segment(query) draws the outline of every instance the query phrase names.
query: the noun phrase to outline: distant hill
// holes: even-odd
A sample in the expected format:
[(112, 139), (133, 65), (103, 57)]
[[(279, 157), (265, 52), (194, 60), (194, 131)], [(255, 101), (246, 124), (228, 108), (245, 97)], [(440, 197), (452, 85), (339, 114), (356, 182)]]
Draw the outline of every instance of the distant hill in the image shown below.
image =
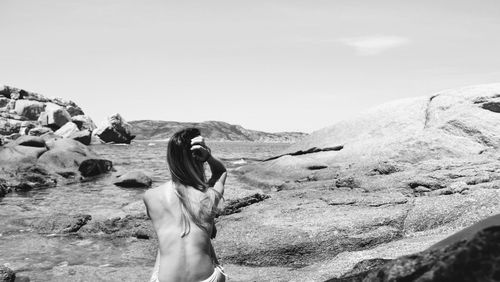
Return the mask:
[(308, 134), (297, 132), (288, 132), (270, 133), (246, 129), (238, 125), (234, 125), (219, 121), (207, 121), (198, 123), (194, 122), (180, 122), (170, 121), (148, 120), (138, 120), (136, 121), (130, 121), (129, 124), (132, 125), (132, 133), (136, 135), (136, 140), (157, 140), (168, 139), (177, 131), (182, 128), (189, 127), (194, 127), (199, 128), (203, 136), (212, 141), (246, 141), (269, 142), (288, 142), (292, 143), (297, 141)]

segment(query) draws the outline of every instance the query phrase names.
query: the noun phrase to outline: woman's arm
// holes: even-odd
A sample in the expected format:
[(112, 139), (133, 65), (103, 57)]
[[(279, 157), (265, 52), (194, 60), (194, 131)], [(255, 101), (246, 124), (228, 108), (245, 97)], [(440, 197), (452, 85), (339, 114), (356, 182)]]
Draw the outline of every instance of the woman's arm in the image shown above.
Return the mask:
[(207, 161), (208, 164), (210, 168), (212, 174), (210, 179), (208, 181), (209, 186), (214, 188), (215, 190), (215, 186), (219, 181), (222, 185), (222, 191), (217, 191), (222, 194), (223, 194), (223, 186), (224, 186), (227, 174), (227, 171), (225, 167), (221, 161), (215, 158), (211, 155), (210, 156)]

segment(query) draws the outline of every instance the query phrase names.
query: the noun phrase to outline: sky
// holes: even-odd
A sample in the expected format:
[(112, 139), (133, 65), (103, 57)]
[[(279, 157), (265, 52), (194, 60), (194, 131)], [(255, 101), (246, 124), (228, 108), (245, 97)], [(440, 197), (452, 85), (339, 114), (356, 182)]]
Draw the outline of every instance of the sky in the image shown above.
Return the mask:
[(97, 123), (114, 113), (120, 113), (127, 121), (145, 119), (194, 122), (218, 120), (241, 125), (246, 128), (271, 132), (290, 131), (311, 132), (351, 117), (374, 106), (396, 99), (432, 94), (445, 89), (500, 81), (500, 0), (425, 0), (415, 1), (393, 0), (246, 0), (178, 1), (160, 0), (0, 0), (0, 83), (53, 97), (61, 97), (75, 101)]

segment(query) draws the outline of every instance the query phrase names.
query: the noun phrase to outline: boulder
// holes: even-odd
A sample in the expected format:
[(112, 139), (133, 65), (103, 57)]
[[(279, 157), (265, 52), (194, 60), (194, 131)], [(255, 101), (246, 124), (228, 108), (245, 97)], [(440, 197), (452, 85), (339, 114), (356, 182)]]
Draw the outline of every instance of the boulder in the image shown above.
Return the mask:
[(23, 121), (21, 124), (21, 126), (19, 132), (22, 135), (27, 135), (31, 129), (37, 127), (38, 123), (31, 121)]
[(130, 188), (137, 187), (151, 187), (152, 181), (152, 179), (144, 173), (140, 171), (132, 171), (124, 174), (118, 177), (118, 179), (113, 183), (116, 185), (122, 187)]
[(75, 140), (85, 145), (89, 145), (91, 144), (92, 136), (92, 132), (88, 130), (84, 129), (86, 130), (83, 130), (71, 133), (71, 134), (67, 137)]
[(41, 102), (30, 100), (17, 100), (15, 104), (15, 110), (18, 115), (25, 117), (30, 120), (37, 120), (42, 112), (43, 112), (45, 108), (45, 104)]
[(21, 127), (21, 121), (13, 119), (8, 118), (0, 117), (0, 135), (8, 135), (19, 132)]
[(6, 98), (10, 99), (10, 92), (9, 87), (4, 85), (0, 85), (0, 97), (2, 97), (2, 96)]
[(28, 191), (33, 189), (42, 188), (55, 187), (58, 182), (58, 176), (44, 168), (35, 164), (21, 163), (11, 174), (12, 178), (7, 183), (9, 187), (17, 191)]
[(108, 172), (112, 169), (112, 164), (110, 161), (99, 158), (98, 156), (84, 145), (79, 142), (72, 139), (65, 138), (49, 141), (47, 144), (50, 150), (42, 155), (36, 163), (62, 175), (70, 175), (77, 172), (85, 177), (92, 176), (103, 173)]
[(5, 108), (8, 104), (10, 101), (10, 99), (5, 97), (0, 97), (0, 108)]
[(485, 228), (477, 233), (471, 234), (471, 238), (467, 238), (436, 248), (432, 248), (416, 254), (401, 257), (368, 270), (351, 273), (343, 277), (330, 279), (329, 282), (342, 281), (436, 281), (499, 281), (497, 268), (500, 261), (500, 225)]
[(3, 146), (0, 150), (0, 167), (10, 168), (9, 169), (17, 167), (22, 164), (36, 163), (38, 158), (47, 151), (47, 148), (16, 145), (17, 146)]
[(71, 135), (75, 133), (79, 132), (79, 130), (76, 124), (72, 122), (68, 122), (66, 123), (56, 131), (54, 133), (63, 137), (67, 138)]
[(131, 126), (127, 123), (125, 121), (118, 113), (109, 117), (108, 120), (95, 130), (93, 134), (97, 135), (100, 139), (106, 143), (121, 143), (130, 144), (130, 143), (136, 136), (131, 134)]
[(97, 128), (95, 124), (92, 119), (88, 116), (84, 115), (75, 115), (77, 116), (72, 116), (72, 121), (77, 125), (80, 130), (88, 129), (88, 130), (92, 131)]
[(7, 267), (2, 265), (0, 265), (0, 282), (13, 282), (16, 280), (16, 276), (14, 271)]
[(82, 115), (84, 115), (84, 114), (83, 110), (79, 107), (75, 105), (70, 105), (66, 107), (67, 112), (71, 115), (71, 117)]
[(52, 129), (51, 129), (47, 127), (42, 127), (41, 126), (33, 128), (28, 131), (28, 135), (33, 136), (39, 136), (43, 135), (47, 133), (53, 133)]
[(11, 191), (10, 187), (9, 187), (4, 179), (0, 179), (0, 198), (3, 197), (7, 194), (11, 192)]
[(41, 113), (38, 119), (38, 120), (41, 124), (41, 125), (49, 127), (53, 130), (57, 130), (58, 129), (68, 122), (72, 120), (70, 115), (65, 109), (61, 108), (52, 107)]
[(21, 136), (14, 141), (7, 145), (10, 146), (26, 146), (31, 147), (46, 148), (46, 143), (44, 139), (40, 137), (36, 136), (32, 136), (24, 135), (25, 136)]
[(90, 158), (92, 159), (87, 159), (85, 160), (79, 165), (78, 170), (83, 177), (91, 177), (106, 173), (111, 171), (113, 167), (112, 166), (112, 162), (108, 160), (102, 159)]

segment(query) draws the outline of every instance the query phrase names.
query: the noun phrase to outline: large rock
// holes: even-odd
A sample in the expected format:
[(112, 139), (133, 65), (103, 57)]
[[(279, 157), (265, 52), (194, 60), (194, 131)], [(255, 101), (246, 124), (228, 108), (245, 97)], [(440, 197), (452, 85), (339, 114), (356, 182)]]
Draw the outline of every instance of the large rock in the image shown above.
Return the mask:
[(41, 147), (36, 147), (22, 146), (18, 145), (16, 146), (5, 146), (0, 149), (0, 167), (8, 167), (6, 168), (16, 167), (21, 164), (30, 163), (36, 163), (37, 159), (43, 154), (47, 151), (47, 148)]
[(72, 121), (77, 125), (80, 130), (82, 130), (86, 129), (92, 131), (97, 128), (95, 124), (92, 119), (88, 116), (84, 115), (75, 115), (77, 116), (72, 116)]
[(46, 143), (44, 139), (40, 137), (36, 136), (31, 136), (23, 135), (25, 136), (21, 136), (14, 141), (8, 144), (10, 146), (15, 146), (19, 145), (22, 146), (35, 147), (42, 148), (46, 148)]
[(79, 132), (79, 130), (76, 124), (72, 122), (67, 122), (60, 128), (56, 131), (54, 133), (63, 137), (67, 138), (73, 134)]
[(89, 145), (91, 144), (92, 136), (92, 132), (86, 129), (76, 132), (75, 132), (69, 135), (68, 138), (70, 138), (80, 142), (81, 143), (85, 145)]
[(28, 131), (28, 135), (33, 136), (39, 136), (43, 135), (47, 133), (53, 133), (53, 130), (47, 127), (43, 127), (39, 126), (41, 127), (36, 127), (31, 129)]
[(224, 261), (238, 265), (267, 267), (303, 266), (302, 270), (294, 272), (296, 281), (312, 280), (321, 281), (342, 274), (358, 262), (375, 258), (391, 259), (424, 250), (441, 238), (500, 211), (498, 204), (500, 200), (500, 131), (499, 122), (500, 84), (494, 84), (446, 91), (427, 97), (420, 97), (388, 103), (361, 114), (356, 118), (340, 122), (312, 134), (283, 152), (284, 156), (274, 159), (241, 167), (233, 173), (253, 187), (260, 187), (269, 191), (270, 198), (245, 208), (241, 212), (222, 217), (219, 222), (223, 227), (215, 243), (215, 249), (221, 249), (219, 254)]
[(23, 121), (21, 124), (20, 131), (19, 129), (19, 134), (23, 135), (27, 135), (31, 129), (36, 128), (38, 125), (38, 123), (33, 121)]
[(10, 101), (10, 99), (9, 98), (1, 97), (0, 98), (0, 108), (3, 108), (7, 106)]
[(100, 139), (106, 143), (122, 143), (129, 144), (136, 136), (131, 134), (131, 126), (118, 114), (108, 117), (107, 122), (103, 123), (99, 128), (95, 130), (93, 134), (97, 135)]
[(45, 153), (37, 160), (37, 164), (66, 177), (74, 177), (78, 175), (85, 177), (95, 176), (101, 174), (111, 171), (112, 167), (112, 162), (99, 157), (83, 144), (73, 139), (64, 138), (62, 139), (52, 140), (47, 143), (50, 150)]
[(7, 267), (2, 265), (0, 265), (0, 282), (13, 282), (16, 280), (16, 276), (14, 271)]
[(118, 177), (118, 179), (113, 183), (116, 185), (122, 187), (130, 188), (137, 187), (151, 187), (152, 181), (152, 179), (148, 176), (142, 172), (138, 171), (132, 171), (124, 174)]
[(47, 110), (41, 113), (38, 119), (38, 120), (41, 124), (41, 125), (49, 127), (53, 130), (57, 130), (58, 129), (68, 122), (71, 121), (71, 117), (69, 113), (63, 108), (55, 108), (55, 107)]
[(18, 115), (23, 116), (29, 119), (30, 120), (37, 120), (42, 112), (43, 112), (45, 108), (45, 104), (41, 102), (30, 100), (17, 100), (15, 104), (15, 110)]
[(15, 133), (19, 133), (21, 126), (22, 121), (8, 118), (0, 117), (0, 135), (9, 135)]
[[(255, 173), (255, 180), (269, 171), (279, 174), (283, 172), (286, 180), (292, 175), (298, 178), (311, 174), (309, 167), (315, 163), (324, 166), (332, 166), (353, 163), (358, 164), (375, 165), (383, 161), (413, 164), (429, 160), (462, 158), (479, 154), (486, 151), (497, 152), (500, 145), (500, 128), (498, 124), (500, 117), (495, 105), (500, 104), (500, 84), (492, 84), (445, 91), (426, 97), (420, 97), (400, 100), (382, 105), (361, 114), (356, 118), (339, 122), (329, 127), (317, 131), (290, 147), (285, 153), (341, 146), (342, 150), (315, 153), (286, 159), (280, 158), (242, 171)], [(332, 170), (330, 178), (335, 178), (335, 174)]]
[(498, 266), (500, 262), (500, 225), (485, 228), (481, 231), (472, 233), (460, 240), (438, 247), (434, 247), (419, 253), (401, 257), (381, 265), (378, 265), (368, 270), (351, 272), (343, 277), (331, 279), (327, 282), (345, 281), (433, 281), (437, 282), (444, 281), (496, 281), (500, 280), (500, 275), (498, 272)]

